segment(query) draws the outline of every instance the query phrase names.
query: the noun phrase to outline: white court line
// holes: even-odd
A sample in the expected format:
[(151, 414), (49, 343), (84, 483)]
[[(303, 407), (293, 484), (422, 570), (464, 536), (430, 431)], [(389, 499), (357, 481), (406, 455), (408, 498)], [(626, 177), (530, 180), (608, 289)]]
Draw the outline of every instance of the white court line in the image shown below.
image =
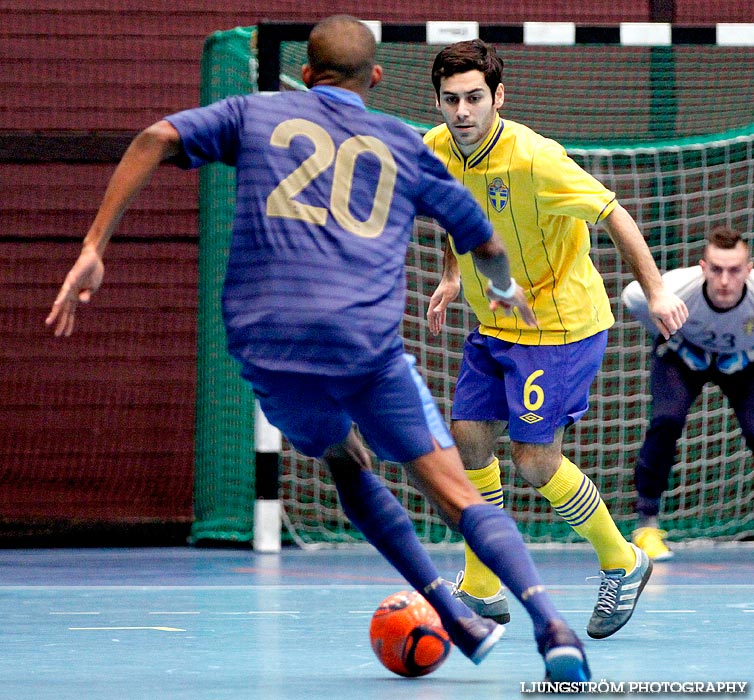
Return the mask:
[[(0, 585), (2, 591), (112, 591), (138, 591), (142, 592), (161, 591), (247, 591), (272, 590), (276, 591), (287, 590), (320, 590), (327, 588), (342, 590), (356, 590), (380, 588), (388, 588), (391, 584), (342, 584), (324, 586), (320, 584), (270, 584), (248, 585), (74, 585)], [(644, 591), (676, 589), (685, 590), (714, 590), (727, 589), (754, 590), (754, 584), (737, 584), (721, 583), (699, 584), (680, 584), (650, 583), (645, 587)], [(551, 584), (547, 586), (548, 591), (596, 589), (597, 585), (590, 583), (581, 584)]]
[(50, 611), (49, 615), (70, 616), (96, 616), (102, 613), (98, 611)]
[(149, 630), (171, 632), (186, 632), (186, 630), (178, 628), (155, 626), (105, 626), (103, 627), (69, 627), (69, 631), (121, 631), (144, 630)]
[(228, 612), (221, 612), (223, 611), (208, 613), (210, 614), (230, 616), (257, 615), (300, 615), (301, 611), (289, 610), (283, 610), (267, 611), (262, 610), (258, 611), (250, 611)]
[[(699, 611), (688, 609), (643, 609), (639, 608), (642, 612), (646, 613), (669, 614), (695, 614)], [(571, 614), (587, 614), (594, 611), (591, 609), (560, 609), (559, 612)], [(745, 611), (743, 612), (754, 612), (754, 611)]]
[[(200, 611), (148, 611), (147, 615), (164, 616), (196, 616), (204, 614), (209, 615), (242, 616), (249, 615), (300, 615), (302, 611), (294, 610), (277, 610), (271, 611), (259, 610), (257, 611), (206, 611), (203, 613)], [(99, 611), (83, 612), (65, 612), (51, 611), (49, 615), (66, 616), (97, 616), (103, 614)]]
[(147, 613), (150, 615), (198, 615), (204, 614), (211, 615), (233, 615), (237, 616), (248, 615), (300, 615), (302, 611), (292, 610), (274, 610), (270, 611), (260, 610), (254, 611), (204, 611), (203, 613), (200, 611), (151, 611)]
[(198, 611), (151, 611), (147, 614), (152, 615), (197, 615), (202, 614)]
[[(149, 611), (147, 615), (184, 616), (212, 615), (227, 616), (277, 615), (300, 615), (302, 611), (294, 610), (281, 610), (269, 611), (259, 610), (257, 611), (207, 611), (203, 613), (199, 611)], [(695, 614), (699, 611), (692, 609), (645, 609), (644, 613), (671, 614)], [(560, 609), (560, 613), (575, 614), (584, 614), (594, 612), (590, 609)], [(102, 612), (79, 612), (75, 613), (57, 612), (51, 612), (50, 615), (100, 615)], [(347, 613), (356, 615), (373, 614), (375, 610), (348, 610)], [(742, 613), (754, 613), (754, 609), (750, 610), (744, 609)]]

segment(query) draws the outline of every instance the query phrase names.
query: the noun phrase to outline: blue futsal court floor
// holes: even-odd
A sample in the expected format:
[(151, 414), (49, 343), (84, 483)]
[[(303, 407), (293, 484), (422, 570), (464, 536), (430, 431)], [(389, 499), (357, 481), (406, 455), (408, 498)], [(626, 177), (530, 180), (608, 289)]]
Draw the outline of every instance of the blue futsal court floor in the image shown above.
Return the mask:
[[(438, 671), (421, 679), (403, 679), (385, 670), (372, 654), (367, 633), (372, 612), (384, 597), (408, 586), (369, 546), (311, 551), (285, 549), (279, 554), (258, 554), (245, 550), (174, 548), (0, 550), (0, 619), (2, 623), (2, 652), (0, 656), (0, 695), (9, 700), (404, 700), (478, 700), (533, 697), (531, 683), (542, 680), (543, 666), (533, 640), (530, 620), (516, 600), (511, 600), (512, 619), (501, 641), (481, 665), (476, 667), (456, 650)], [(592, 550), (581, 548), (533, 548), (532, 555), (560, 610), (583, 639), (595, 681), (622, 682), (627, 692), (629, 682), (749, 682), (747, 697), (754, 697), (754, 548), (748, 545), (680, 547), (673, 562), (658, 564), (630, 623), (609, 640), (590, 640), (584, 630), (598, 590), (597, 565)], [(462, 561), (462, 550), (454, 547), (431, 550), (443, 576), (453, 579)], [(652, 693), (646, 697), (682, 697), (677, 693)]]

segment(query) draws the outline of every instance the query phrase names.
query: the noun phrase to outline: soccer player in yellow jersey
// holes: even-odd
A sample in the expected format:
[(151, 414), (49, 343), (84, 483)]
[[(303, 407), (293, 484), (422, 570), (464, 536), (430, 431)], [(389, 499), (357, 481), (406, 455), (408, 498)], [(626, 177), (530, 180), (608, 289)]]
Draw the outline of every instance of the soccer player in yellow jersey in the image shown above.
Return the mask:
[[(540, 492), (573, 529), (592, 544), (599, 560), (601, 580), (597, 603), (586, 630), (592, 638), (606, 638), (627, 623), (651, 574), (651, 560), (621, 535), (592, 481), (562, 453), (563, 432), (587, 411), (590, 386), (599, 369), (606, 346), (608, 329), (614, 321), (604, 284), (590, 258), (589, 223), (603, 225), (647, 297), (651, 318), (666, 339), (680, 328), (688, 315), (684, 302), (667, 290), (636, 222), (604, 186), (569, 158), (560, 144), (498, 114), (504, 102), (503, 62), (491, 45), (477, 40), (455, 43), (438, 53), (431, 72), (438, 106), (446, 122), (426, 133), (425, 141), (453, 175), (472, 191), (509, 251), (512, 279), (510, 288), (496, 293), (513, 295), (519, 285), (524, 290), (536, 318), (536, 326), (528, 326), (516, 311), (491, 310), (484, 296), (489, 283), (468, 254), (457, 255), (449, 237), (442, 280), (430, 300), (427, 316), (432, 333), (440, 333), (448, 305), (462, 289), (480, 324), (466, 340), (452, 411), (452, 431), (470, 478), (487, 500), (502, 507), (502, 489), (496, 444), (507, 422), (513, 463), (519, 474)], [(465, 566), (456, 583), (456, 595), (476, 611), (505, 623), (510, 618), (507, 601), (498, 579), (481, 564), (467, 546)]]

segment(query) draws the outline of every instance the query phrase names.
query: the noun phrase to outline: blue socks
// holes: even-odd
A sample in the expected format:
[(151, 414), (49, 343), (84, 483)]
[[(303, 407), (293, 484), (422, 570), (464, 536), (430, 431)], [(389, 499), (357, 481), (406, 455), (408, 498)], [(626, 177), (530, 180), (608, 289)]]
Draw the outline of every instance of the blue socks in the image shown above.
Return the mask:
[(468, 507), (463, 511), (459, 524), (459, 531), (480, 560), (492, 571), (524, 606), (531, 616), (534, 626), (535, 637), (539, 638), (543, 635), (550, 621), (561, 618), (540, 580), (539, 575), (514, 520), (504, 511), (491, 504), (479, 504)]
[(418, 538), (409, 517), (397, 499), (375, 474), (364, 470), (343, 473), (339, 471), (335, 480), (340, 500), (346, 516), (364, 535), (369, 542), (404, 576), (411, 586), (424, 595), (438, 613), (446, 629), (453, 628), (458, 617), (470, 617), (471, 613), (465, 605), (453, 597), (448, 587), (442, 583), (438, 570)]
[[(361, 531), (369, 542), (403, 575), (410, 585), (424, 595), (437, 611), (446, 628), (454, 627), (457, 618), (471, 616), (470, 609), (453, 597), (448, 587), (442, 583), (439, 572), (417, 536), (410, 519), (400, 503), (376, 475), (366, 470), (352, 471), (339, 471), (335, 480), (342, 507), (349, 520)], [(555, 619), (561, 619), (544, 587), (514, 520), (504, 511), (491, 504), (477, 504), (463, 510), (458, 530), (482, 562), (496, 574), (510, 591), (526, 608), (533, 621), (535, 637), (539, 638), (545, 633), (548, 623)]]

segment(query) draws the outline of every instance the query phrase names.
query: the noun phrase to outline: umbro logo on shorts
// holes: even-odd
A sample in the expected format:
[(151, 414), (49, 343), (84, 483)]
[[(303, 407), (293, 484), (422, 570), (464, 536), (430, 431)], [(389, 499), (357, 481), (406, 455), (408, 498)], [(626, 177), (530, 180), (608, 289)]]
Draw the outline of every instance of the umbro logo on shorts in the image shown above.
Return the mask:
[(529, 424), (533, 424), (544, 419), (542, 417), (532, 412), (530, 412), (519, 416), (520, 419)]

